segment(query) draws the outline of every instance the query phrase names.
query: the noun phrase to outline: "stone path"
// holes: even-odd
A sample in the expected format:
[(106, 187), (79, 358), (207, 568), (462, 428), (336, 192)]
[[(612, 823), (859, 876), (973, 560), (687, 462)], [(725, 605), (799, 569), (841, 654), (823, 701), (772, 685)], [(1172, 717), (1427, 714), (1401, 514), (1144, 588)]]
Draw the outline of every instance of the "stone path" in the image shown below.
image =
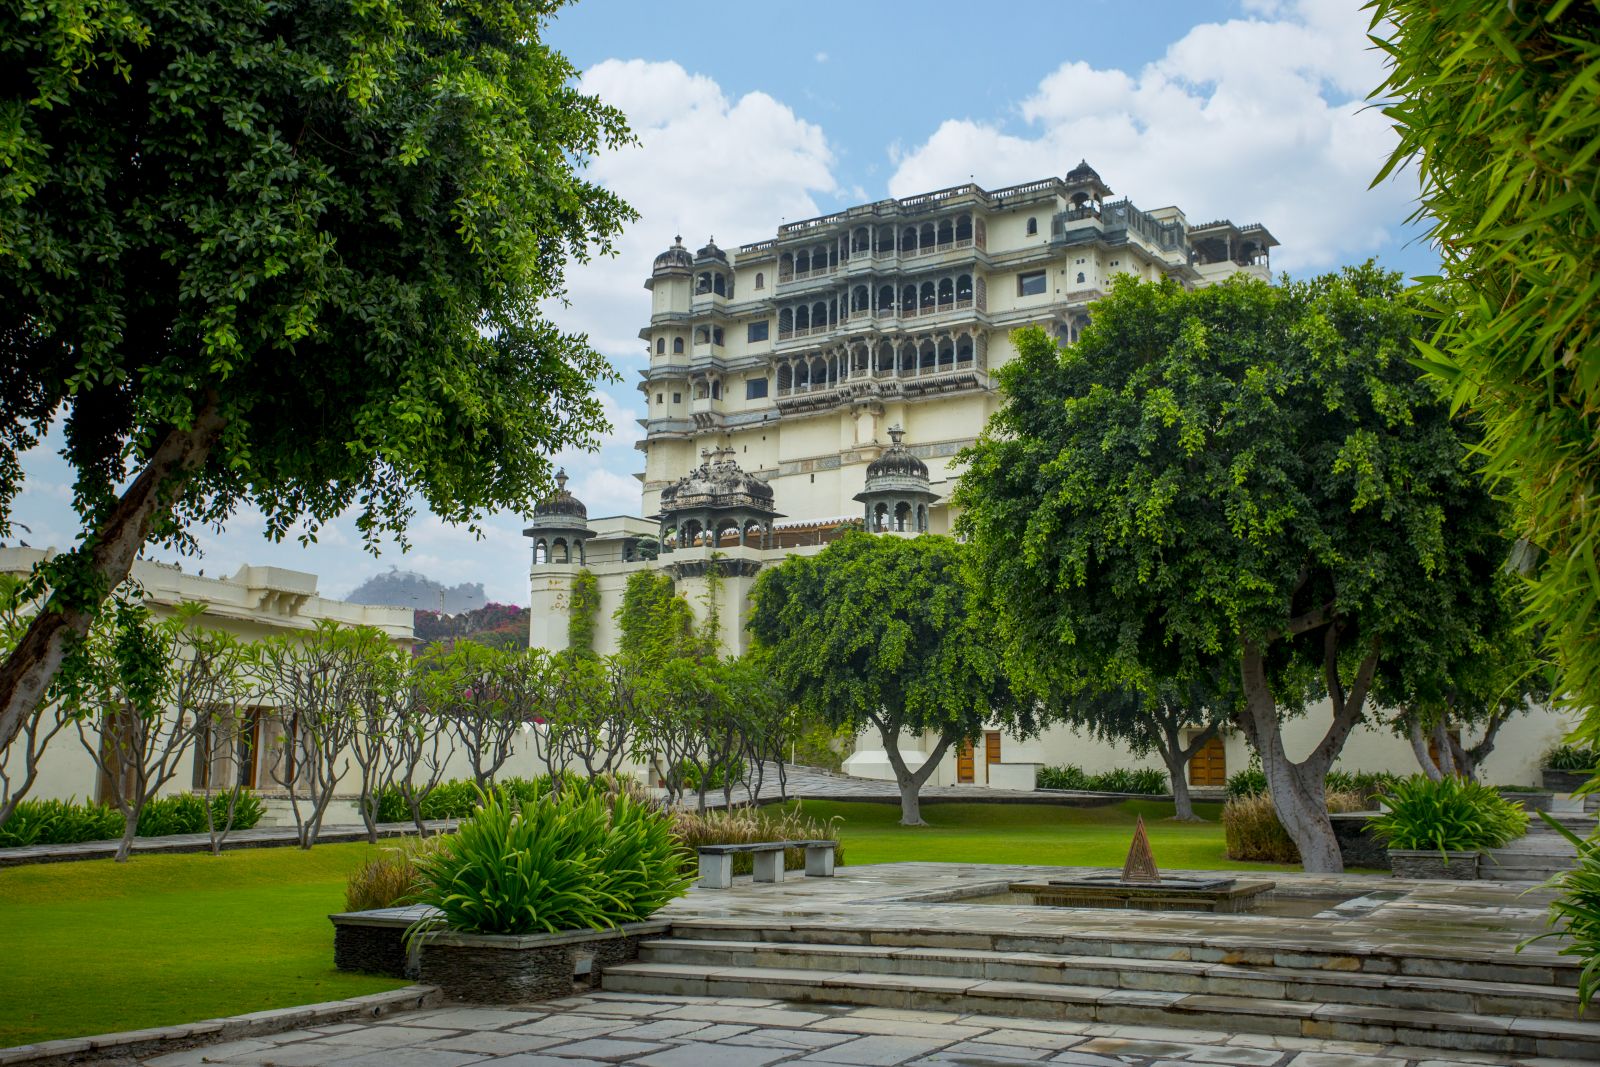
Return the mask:
[[(899, 803), (899, 793), (895, 783), (832, 772), (812, 767), (787, 764), (787, 795), (792, 798)], [(964, 801), (978, 803), (1037, 803), (1091, 806), (1112, 803), (1125, 798), (1124, 794), (1061, 790), (1032, 791), (1001, 789), (984, 785), (970, 784), (951, 786), (924, 785), (919, 794), (924, 801)], [(774, 765), (769, 762), (758, 795), (758, 799), (771, 800), (779, 797), (778, 776)], [(1221, 800), (1222, 789), (1192, 789), (1195, 800)], [(734, 803), (748, 799), (745, 790), (740, 786), (733, 791)], [(707, 797), (708, 803), (721, 807), (722, 796), (720, 792)], [(1170, 796), (1150, 796), (1142, 799), (1170, 799)]]
[(148, 1067), (195, 1067), (207, 1063), (242, 1067), (434, 1067), (576, 1067), (633, 1063), (646, 1067), (766, 1067), (776, 1064), (995, 1066), (1053, 1064), (1083, 1067), (1174, 1067), (1197, 1064), (1249, 1067), (1461, 1067), (1490, 1064), (1506, 1067), (1576, 1067), (1578, 1061), (1543, 1058), (1508, 1061), (1505, 1057), (1347, 1042), (1119, 1025), (1062, 1022), (809, 1004), (799, 1006), (762, 998), (707, 998), (598, 993), (530, 1006), (498, 1007), (456, 1005), (386, 1017), (371, 1022), (339, 1024), (210, 1046), (142, 1061)]
[[(0, 868), (30, 864), (105, 859), (115, 856), (119, 842), (112, 840), (60, 845), (38, 845), (0, 849)], [(141, 855), (208, 852), (211, 848), (209, 834), (200, 833), (134, 838), (133, 853)], [(292, 846), (298, 841), (294, 827), (273, 826), (231, 831), (223, 843), (224, 850)], [(367, 832), (364, 826), (324, 826), (318, 838), (318, 844), (366, 840)], [(379, 838), (392, 838), (417, 833), (413, 823), (382, 823), (377, 828)], [(455, 820), (424, 821), (430, 833), (454, 829)]]

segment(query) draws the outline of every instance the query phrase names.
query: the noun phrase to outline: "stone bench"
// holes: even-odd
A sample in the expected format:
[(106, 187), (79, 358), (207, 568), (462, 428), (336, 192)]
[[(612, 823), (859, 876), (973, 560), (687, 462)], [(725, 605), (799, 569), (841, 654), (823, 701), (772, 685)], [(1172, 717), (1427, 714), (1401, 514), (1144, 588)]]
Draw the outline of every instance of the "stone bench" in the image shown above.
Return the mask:
[(833, 877), (837, 842), (829, 840), (791, 840), (782, 841), (720, 845), (704, 845), (697, 848), (699, 863), (699, 887), (709, 889), (729, 889), (732, 884), (732, 858), (737, 853), (753, 854), (753, 881), (774, 883), (783, 881), (785, 870), (785, 849), (802, 847), (805, 851), (805, 877)]

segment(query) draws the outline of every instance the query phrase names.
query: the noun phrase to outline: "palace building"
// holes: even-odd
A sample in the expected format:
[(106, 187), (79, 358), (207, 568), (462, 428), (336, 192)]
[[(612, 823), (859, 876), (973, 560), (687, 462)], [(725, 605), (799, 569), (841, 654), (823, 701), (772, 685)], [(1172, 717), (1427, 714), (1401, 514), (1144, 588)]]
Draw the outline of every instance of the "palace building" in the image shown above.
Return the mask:
[[(849, 523), (896, 536), (949, 532), (956, 454), (974, 441), (999, 403), (994, 373), (1014, 356), (1011, 332), (1031, 325), (1073, 342), (1114, 279), (1123, 274), (1199, 287), (1239, 274), (1270, 281), (1270, 250), (1279, 243), (1264, 226), (1220, 220), (1193, 226), (1179, 207), (1142, 208), (1114, 192), (1085, 161), (1065, 175), (990, 191), (972, 183), (901, 199), (888, 199), (781, 226), (774, 237), (724, 250), (712, 239), (693, 252), (678, 237), (650, 266), (650, 319), (640, 332), (650, 359), (638, 385), (645, 401), (641, 514), (592, 520), (565, 487), (538, 508), (524, 532), (533, 540), (531, 644), (555, 650), (566, 646), (571, 583), (581, 568), (596, 575), (600, 597), (595, 651), (610, 653), (618, 646), (611, 619), (630, 574), (643, 567), (665, 569), (702, 616), (715, 589), (726, 653), (744, 651), (748, 591), (761, 568), (792, 553), (815, 553)], [(1023, 747), (993, 735), (974, 753), (952, 754), (933, 782), (1032, 780), (1027, 761), (1093, 763), (1100, 745), (1056, 731)], [(1195, 784), (1214, 784), (1249, 761), (1241, 737), (1207, 751)], [(889, 777), (876, 738), (864, 738), (849, 770)], [(1406, 747), (1383, 735), (1384, 760), (1358, 757), (1365, 769), (1408, 769)]]

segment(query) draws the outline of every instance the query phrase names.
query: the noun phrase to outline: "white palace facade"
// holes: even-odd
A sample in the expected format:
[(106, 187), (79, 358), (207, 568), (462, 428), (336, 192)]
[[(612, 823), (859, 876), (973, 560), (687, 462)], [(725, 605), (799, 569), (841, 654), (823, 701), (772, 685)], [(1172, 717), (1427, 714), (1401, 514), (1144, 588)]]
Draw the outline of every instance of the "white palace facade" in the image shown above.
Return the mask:
[[(650, 356), (638, 386), (645, 400), (641, 515), (593, 519), (566, 488), (539, 508), (525, 532), (533, 540), (531, 644), (555, 650), (566, 646), (571, 582), (585, 567), (599, 579), (598, 652), (616, 650), (612, 618), (630, 574), (643, 567), (665, 569), (697, 611), (705, 613), (709, 567), (718, 568), (725, 651), (743, 652), (749, 588), (762, 567), (793, 553), (815, 553), (852, 519), (884, 533), (949, 532), (957, 453), (976, 438), (999, 403), (994, 373), (1015, 355), (1010, 333), (1034, 325), (1065, 341), (1074, 340), (1114, 278), (1124, 274), (1200, 287), (1237, 274), (1270, 280), (1270, 250), (1279, 243), (1264, 226), (1220, 220), (1193, 225), (1178, 207), (1142, 208), (1113, 192), (1086, 162), (1065, 175), (989, 191), (972, 183), (901, 199), (884, 200), (781, 226), (774, 237), (724, 250), (712, 240), (693, 252), (678, 238), (651, 265), (649, 322), (639, 331)], [(1073, 763), (1093, 769), (1148, 763), (1059, 728), (1027, 742), (992, 733), (973, 753), (950, 755), (931, 782), (1031, 785), (1033, 764)], [(1486, 772), (1498, 782), (1536, 781), (1536, 757), (1566, 729), (1554, 716), (1507, 728)], [(1343, 767), (1415, 771), (1408, 747), (1385, 730), (1362, 730), (1348, 742)], [(1191, 775), (1197, 785), (1213, 784), (1250, 761), (1243, 737), (1228, 737), (1198, 758)], [(846, 769), (876, 777), (891, 777), (877, 737), (863, 736)], [(1307, 749), (1316, 723), (1306, 717)]]

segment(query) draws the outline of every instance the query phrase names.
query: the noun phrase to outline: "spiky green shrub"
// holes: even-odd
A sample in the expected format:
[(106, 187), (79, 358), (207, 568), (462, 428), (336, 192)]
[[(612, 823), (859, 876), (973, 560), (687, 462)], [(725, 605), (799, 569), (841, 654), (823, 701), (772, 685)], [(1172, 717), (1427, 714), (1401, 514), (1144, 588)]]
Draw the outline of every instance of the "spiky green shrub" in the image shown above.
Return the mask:
[(1593, 771), (1600, 762), (1600, 754), (1588, 747), (1569, 744), (1558, 744), (1545, 753), (1544, 766), (1554, 770), (1573, 771)]
[(1569, 841), (1576, 849), (1576, 861), (1571, 868), (1554, 876), (1545, 885), (1562, 893), (1551, 905), (1550, 925), (1556, 929), (1519, 946), (1519, 950), (1528, 944), (1547, 937), (1564, 935), (1568, 942), (1558, 951), (1562, 955), (1578, 957), (1582, 962), (1578, 987), (1580, 1011), (1585, 1011), (1600, 988), (1600, 840), (1582, 839), (1547, 813), (1539, 812), (1540, 818)]
[(1264, 795), (1267, 791), (1267, 783), (1265, 773), (1258, 767), (1251, 767), (1231, 774), (1226, 781), (1226, 798), (1230, 800)]
[(1075, 765), (1041, 767), (1036, 773), (1036, 788), (1123, 793), (1146, 795), (1160, 795), (1168, 792), (1169, 785), (1165, 772), (1154, 768), (1117, 768), (1097, 774), (1090, 773)]
[(1382, 798), (1389, 809), (1369, 823), (1377, 836), (1393, 849), (1410, 850), (1467, 851), (1499, 847), (1526, 832), (1529, 817), (1519, 804), (1508, 801), (1492, 788), (1454, 775), (1435, 781), (1421, 775), (1397, 781)]
[(499, 788), (483, 796), (478, 810), (432, 855), (417, 858), (419, 887), (414, 900), (438, 909), (438, 917), (415, 925), (408, 936), (415, 937), (438, 925), (462, 932), (490, 934), (524, 934), (585, 928), (600, 929), (642, 920), (685, 891), (689, 883), (682, 854), (665, 813), (622, 794), (612, 796), (598, 789), (567, 789), (523, 805)]
[(235, 803), (231, 828), (228, 816), (229, 794), (224, 792), (207, 795), (186, 793), (157, 797), (150, 800), (140, 812), (137, 828), (137, 836), (150, 837), (204, 833), (208, 832), (207, 803), (211, 808), (212, 826), (217, 829), (250, 829), (258, 823), (263, 813), (263, 805), (253, 793), (241, 790)]
[(119, 812), (109, 806), (100, 804), (79, 804), (72, 800), (25, 800), (19, 802), (5, 823), (0, 826), (0, 847), (67, 844), (118, 838), (122, 834), (124, 821)]

